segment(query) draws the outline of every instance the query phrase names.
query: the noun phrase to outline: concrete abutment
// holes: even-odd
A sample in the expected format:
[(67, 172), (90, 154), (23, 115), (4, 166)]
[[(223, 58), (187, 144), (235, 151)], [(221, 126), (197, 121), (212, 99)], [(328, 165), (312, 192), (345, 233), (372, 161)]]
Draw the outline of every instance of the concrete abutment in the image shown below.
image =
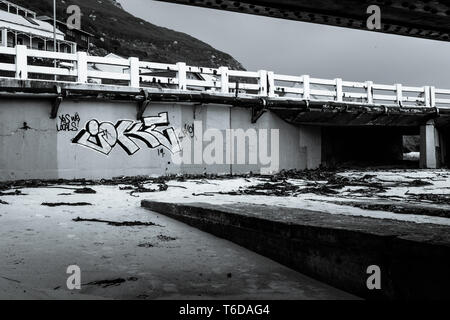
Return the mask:
[[(0, 103), (0, 180), (41, 179), (71, 179), (78, 178), (97, 179), (141, 175), (160, 176), (170, 174), (217, 174), (270, 173), (285, 169), (313, 169), (323, 166), (332, 167), (348, 163), (360, 165), (369, 164), (395, 164), (402, 159), (402, 135), (421, 133), (421, 167), (432, 168), (449, 165), (450, 131), (448, 126), (436, 126), (432, 120), (421, 126), (402, 127), (388, 126), (339, 126), (316, 124), (290, 124), (275, 112), (267, 111), (253, 124), (251, 108), (219, 104), (203, 104), (187, 102), (151, 102), (143, 114), (145, 121), (136, 120), (136, 101), (113, 101), (104, 99), (86, 100), (65, 99), (61, 104), (56, 119), (49, 118), (52, 101), (47, 99), (29, 98), (1, 98)], [(145, 132), (144, 122), (158, 122), (157, 133)], [(180, 150), (173, 155), (169, 149), (177, 139)], [(88, 133), (93, 127), (100, 134), (96, 136)]]
[[(320, 136), (316, 136), (317, 128), (301, 128), (289, 124), (271, 112), (267, 112), (255, 123), (251, 124), (251, 109), (234, 107), (226, 105), (162, 102), (151, 102), (142, 117), (167, 117), (149, 121), (159, 121), (164, 124), (157, 128), (162, 134), (144, 132), (143, 121), (136, 120), (136, 101), (118, 102), (103, 100), (74, 100), (66, 99), (61, 103), (56, 119), (50, 119), (51, 99), (0, 99), (0, 180), (41, 179), (73, 179), (77, 178), (96, 179), (142, 175), (158, 176), (170, 174), (197, 174), (208, 173), (217, 174), (274, 172), (283, 169), (301, 169), (318, 167), (320, 163)], [(178, 138), (181, 151), (174, 156), (168, 147), (172, 130)], [(161, 144), (156, 143), (155, 137), (160, 140)], [(186, 151), (190, 156), (183, 156)]]

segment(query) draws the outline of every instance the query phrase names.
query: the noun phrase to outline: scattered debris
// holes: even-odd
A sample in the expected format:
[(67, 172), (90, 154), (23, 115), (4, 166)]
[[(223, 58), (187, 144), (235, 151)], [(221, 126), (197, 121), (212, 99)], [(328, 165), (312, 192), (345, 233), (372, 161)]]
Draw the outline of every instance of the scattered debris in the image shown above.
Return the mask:
[(76, 222), (92, 222), (107, 223), (108, 225), (117, 226), (160, 226), (152, 222), (131, 221), (126, 221), (120, 222), (112, 221), (97, 219), (86, 219), (78, 217), (74, 219), (71, 219)]
[(168, 187), (172, 187), (184, 189), (186, 189), (188, 188), (184, 186), (172, 185), (167, 185)]
[(16, 190), (12, 192), (0, 192), (0, 196), (9, 196), (14, 195), (12, 196), (23, 195), (27, 195), (23, 193), (22, 194), (21, 190)]
[[(51, 187), (55, 185), (81, 186), (82, 187), (98, 185), (109, 185), (113, 186), (118, 185), (129, 185), (125, 187), (120, 188), (124, 190), (133, 190), (133, 186), (136, 187), (149, 183), (159, 184), (163, 185), (172, 180), (181, 182), (189, 180), (201, 180), (201, 183), (212, 183), (205, 180), (223, 180), (243, 177), (245, 178), (255, 176), (254, 174), (250, 173), (251, 174), (235, 175), (200, 174), (172, 175), (168, 175), (160, 177), (140, 176), (127, 176), (115, 177), (111, 179), (90, 180), (86, 179), (74, 179), (70, 180), (64, 179), (57, 179), (41, 180), (37, 179), (29, 180), (20, 180), (0, 182), (0, 190), (4, 191), (11, 189), (34, 188)], [(70, 190), (75, 188), (66, 188)]]
[(74, 192), (74, 193), (83, 194), (96, 194), (96, 191), (94, 189), (86, 187), (78, 189), (77, 188)]
[[(282, 170), (280, 173), (265, 177), (266, 182), (229, 192), (219, 192), (219, 194), (236, 195), (264, 195), (284, 197), (289, 196), (297, 196), (301, 194), (311, 193), (321, 195), (334, 195), (339, 194), (347, 187), (359, 187), (361, 188), (345, 190), (348, 194), (359, 194), (362, 196), (371, 196), (386, 192), (389, 188), (398, 187), (420, 187), (434, 184), (423, 179), (413, 179), (409, 181), (390, 181), (378, 179), (375, 174), (366, 174), (361, 177), (347, 177), (339, 174), (341, 171), (333, 170), (316, 169), (314, 170)], [(289, 179), (301, 180), (305, 182), (303, 185), (296, 185), (287, 180)], [(215, 193), (192, 194), (195, 196), (202, 195), (210, 196)]]
[(299, 187), (292, 184), (286, 181), (283, 181), (279, 183), (272, 183), (268, 182), (259, 184), (254, 186), (251, 186), (245, 189), (240, 189), (237, 193), (231, 192), (227, 194), (234, 194), (257, 195), (261, 195), (284, 196), (291, 196), (295, 194), (299, 189)]
[(176, 238), (163, 235), (158, 235), (157, 238), (161, 241), (165, 241), (165, 242), (169, 241), (173, 241), (178, 239)]
[(164, 182), (158, 185), (158, 189), (145, 188), (144, 186), (139, 184), (137, 187), (135, 187), (133, 191), (129, 192), (131, 193), (129, 194), (133, 196), (136, 193), (145, 193), (158, 192), (165, 191), (168, 189), (168, 185)]
[(327, 202), (343, 205), (351, 206), (367, 210), (378, 211), (384, 211), (396, 213), (400, 214), (421, 215), (441, 217), (450, 218), (450, 212), (448, 209), (428, 207), (422, 206), (415, 206), (404, 204), (400, 202), (386, 203), (378, 203), (356, 202), (347, 202), (331, 201)]
[(62, 193), (58, 194), (58, 196), (69, 196), (74, 194), (71, 193)]
[(135, 189), (131, 186), (127, 186), (123, 187), (119, 187), (119, 190), (131, 190)]
[(218, 192), (206, 192), (204, 193), (192, 193), (193, 196), (214, 196), (216, 194), (221, 194)]
[(407, 193), (404, 194), (407, 195), (409, 199), (411, 199), (417, 201), (427, 202), (441, 204), (449, 204), (450, 206), (450, 194), (422, 194), (424, 193), (418, 194)]
[(9, 278), (2, 276), (0, 277), (6, 280), (18, 283), (21, 283), (21, 281)]
[(10, 204), (9, 203), (0, 199), (0, 204), (6, 205)]
[[(138, 193), (164, 192), (171, 187), (188, 189), (184, 186), (167, 184), (168, 181), (178, 181), (182, 182), (190, 180), (194, 183), (217, 185), (213, 180), (222, 180), (238, 178), (244, 178), (248, 183), (259, 179), (260, 183), (227, 192), (220, 191), (192, 193), (193, 196), (235, 195), (252, 195), (284, 197), (296, 197), (305, 194), (314, 194), (322, 196), (337, 196), (346, 198), (350, 201), (357, 198), (396, 201), (412, 202), (434, 204), (450, 204), (450, 195), (445, 194), (409, 193), (403, 195), (388, 193), (395, 187), (416, 188), (422, 192), (428, 192), (426, 186), (433, 186), (436, 181), (446, 181), (447, 176), (446, 172), (433, 175), (418, 176), (403, 174), (397, 170), (401, 176), (401, 180), (394, 176), (393, 181), (378, 175), (378, 171), (386, 171), (385, 168), (376, 169), (372, 168), (358, 170), (354, 173), (343, 168), (333, 169), (320, 168), (312, 170), (283, 170), (276, 174), (270, 175), (249, 174), (239, 175), (196, 174), (176, 175), (169, 175), (157, 178), (147, 176), (125, 177), (118, 177), (110, 179), (94, 180), (79, 179), (73, 180), (27, 180), (4, 182), (0, 182), (0, 195), (24, 195), (19, 189), (40, 187), (69, 189), (74, 193), (60, 193), (61, 196), (77, 194), (93, 194), (97, 192), (89, 186), (98, 185), (120, 185), (119, 190), (129, 190), (129, 195), (138, 197)], [(73, 203), (49, 203), (45, 202), (41, 205), (53, 206), (70, 206), (93, 205), (85, 202)], [(406, 214), (406, 210), (384, 207), (386, 211)], [(445, 216), (438, 212), (431, 213), (427, 211), (430, 215)], [(4, 201), (0, 200), (0, 204), (9, 204)], [(258, 178), (251, 180), (247, 178)], [(439, 189), (444, 190), (446, 186)]]
[(112, 286), (118, 286), (121, 284), (126, 282), (127, 281), (136, 281), (139, 279), (135, 277), (130, 277), (126, 279), (120, 278), (108, 280), (105, 280), (93, 281), (82, 285), (97, 285), (102, 287), (105, 288)]
[(417, 187), (422, 186), (426, 186), (433, 185), (433, 183), (427, 181), (416, 179), (409, 182), (409, 186), (413, 186)]
[(154, 245), (150, 243), (142, 243), (138, 245), (138, 247), (149, 248), (154, 247)]
[(71, 203), (63, 202), (51, 203), (45, 202), (40, 205), (42, 205), (51, 207), (62, 206), (89, 206), (93, 205), (91, 203), (83, 202), (79, 202)]

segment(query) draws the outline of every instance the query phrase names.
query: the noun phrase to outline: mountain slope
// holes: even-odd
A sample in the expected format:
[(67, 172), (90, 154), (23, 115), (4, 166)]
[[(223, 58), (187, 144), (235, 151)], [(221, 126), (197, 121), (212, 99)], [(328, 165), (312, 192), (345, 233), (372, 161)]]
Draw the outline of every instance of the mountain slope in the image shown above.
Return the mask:
[[(243, 70), (242, 65), (228, 54), (224, 53), (197, 39), (186, 34), (154, 25), (132, 15), (124, 10), (119, 3), (114, 0), (72, 0), (68, 1), (62, 0), (57, 0), (57, 14), (58, 20), (65, 21), (68, 16), (65, 11), (68, 6), (74, 4), (80, 6), (82, 14), (82, 29), (96, 35), (92, 42), (94, 46), (91, 52), (98, 55), (104, 55), (111, 52), (127, 57), (136, 56), (143, 60), (150, 61), (168, 63), (185, 62), (189, 65), (209, 67), (227, 66), (233, 69)], [(37, 12), (38, 15), (53, 16), (53, 0), (11, 0), (12, 2)]]

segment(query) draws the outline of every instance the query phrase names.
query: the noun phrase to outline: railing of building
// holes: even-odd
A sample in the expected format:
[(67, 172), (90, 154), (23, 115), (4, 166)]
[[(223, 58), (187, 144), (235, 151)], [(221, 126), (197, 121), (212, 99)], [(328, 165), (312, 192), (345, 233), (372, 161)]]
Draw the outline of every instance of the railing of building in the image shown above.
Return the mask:
[[(7, 28), (0, 28), (0, 35), (1, 40), (0, 42), (0, 46), (15, 47), (17, 43), (27, 46), (28, 49), (33, 49), (50, 51), (54, 51), (54, 39), (36, 35)], [(77, 44), (74, 42), (65, 40), (57, 39), (57, 52), (74, 53), (77, 51)]]
[(36, 19), (36, 13), (23, 7), (10, 2), (5, 0), (0, 0), (0, 10), (3, 10), (8, 12), (11, 13), (22, 15), (26, 17), (30, 17)]
[[(25, 46), (18, 45), (14, 48), (0, 47), (0, 57), (10, 57), (9, 63), (0, 58), (0, 75), (23, 80), (53, 78), (57, 76), (59, 81), (118, 85), (135, 88), (152, 87), (176, 89), (182, 91), (202, 91), (236, 95), (249, 95), (277, 99), (321, 101), (365, 105), (395, 105), (403, 107), (429, 107), (450, 109), (450, 90), (438, 89), (432, 86), (414, 87), (397, 84), (392, 85), (376, 84), (370, 81), (362, 82), (345, 81), (341, 79), (322, 79), (310, 77), (309, 75), (295, 76), (276, 74), (270, 71), (262, 70), (256, 72), (231, 70), (226, 67), (208, 68), (189, 66), (182, 62), (175, 64), (167, 64), (141, 61), (137, 58), (126, 59), (89, 56), (84, 52), (74, 54), (42, 51), (29, 49)], [(56, 59), (57, 66), (53, 67)], [(43, 63), (47, 59), (49, 63)]]

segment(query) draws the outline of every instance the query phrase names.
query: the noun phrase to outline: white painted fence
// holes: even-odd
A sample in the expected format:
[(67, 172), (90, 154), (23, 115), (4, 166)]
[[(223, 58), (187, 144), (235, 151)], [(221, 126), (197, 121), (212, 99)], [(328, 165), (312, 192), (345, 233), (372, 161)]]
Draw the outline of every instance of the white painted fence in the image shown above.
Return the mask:
[[(1, 75), (24, 80), (29, 79), (43, 79), (47, 77), (61, 81), (72, 81), (80, 83), (97, 83), (121, 85), (133, 87), (153, 87), (177, 89), (184, 91), (192, 90), (214, 92), (237, 95), (242, 94), (273, 98), (342, 102), (365, 104), (370, 105), (398, 105), (407, 107), (422, 106), (429, 107), (450, 108), (450, 90), (437, 89), (431, 86), (415, 87), (404, 86), (400, 84), (388, 85), (375, 84), (370, 81), (364, 82), (354, 82), (337, 79), (332, 80), (313, 78), (307, 75), (298, 76), (282, 75), (263, 70), (256, 72), (230, 70), (226, 67), (214, 68), (207, 68), (188, 66), (184, 63), (169, 64), (140, 61), (136, 58), (123, 59), (89, 56), (84, 51), (73, 54), (61, 53), (27, 49), (27, 47), (18, 45), (14, 48), (0, 47), (0, 57), (10, 57), (11, 63), (0, 62), (0, 69)], [(43, 66), (43, 61), (48, 61)]]

